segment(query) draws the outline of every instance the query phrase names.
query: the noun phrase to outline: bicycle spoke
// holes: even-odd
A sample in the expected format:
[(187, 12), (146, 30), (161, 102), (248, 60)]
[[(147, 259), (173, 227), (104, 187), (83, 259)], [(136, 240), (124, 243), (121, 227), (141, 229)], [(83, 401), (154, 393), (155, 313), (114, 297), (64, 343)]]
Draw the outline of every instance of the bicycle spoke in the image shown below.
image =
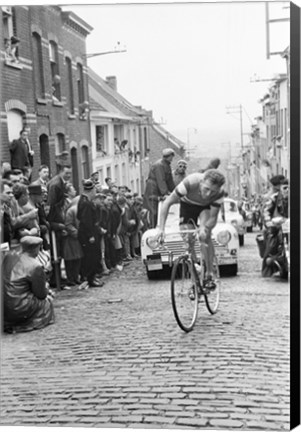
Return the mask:
[(187, 332), (192, 330), (197, 317), (198, 305), (198, 298), (195, 278), (195, 274), (192, 268), (192, 263), (189, 259), (180, 257), (174, 265), (172, 274), (171, 283), (172, 304), (176, 320), (181, 329)]

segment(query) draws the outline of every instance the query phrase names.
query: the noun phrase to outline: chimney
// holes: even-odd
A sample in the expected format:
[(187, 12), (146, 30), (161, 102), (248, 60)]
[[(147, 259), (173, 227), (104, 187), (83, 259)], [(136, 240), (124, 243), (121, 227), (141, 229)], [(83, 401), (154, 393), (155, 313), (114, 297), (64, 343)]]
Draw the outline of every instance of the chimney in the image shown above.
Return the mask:
[(107, 77), (106, 78), (106, 83), (115, 91), (117, 91), (117, 81), (116, 76), (109, 76)]

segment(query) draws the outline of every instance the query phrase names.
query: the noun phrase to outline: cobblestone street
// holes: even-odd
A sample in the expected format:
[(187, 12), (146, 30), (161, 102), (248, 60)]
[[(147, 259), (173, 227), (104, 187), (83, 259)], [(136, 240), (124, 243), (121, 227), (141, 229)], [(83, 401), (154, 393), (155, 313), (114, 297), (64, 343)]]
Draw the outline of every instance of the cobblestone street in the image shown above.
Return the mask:
[(1, 425), (18, 425), (153, 428), (283, 430), (289, 430), (289, 284), (276, 278), (262, 279), (260, 273), (261, 262), (256, 245), (255, 232), (246, 234), (245, 246), (240, 249), (239, 274), (235, 277), (222, 278), (222, 295), (219, 312), (211, 317), (202, 302), (195, 330), (188, 334), (183, 333), (176, 324), (171, 307), (169, 280), (148, 281), (142, 263), (136, 259), (120, 273), (116, 272), (108, 277), (104, 286), (86, 291), (62, 291), (55, 297), (56, 323), (42, 330), (23, 334), (2, 335), (1, 364)]

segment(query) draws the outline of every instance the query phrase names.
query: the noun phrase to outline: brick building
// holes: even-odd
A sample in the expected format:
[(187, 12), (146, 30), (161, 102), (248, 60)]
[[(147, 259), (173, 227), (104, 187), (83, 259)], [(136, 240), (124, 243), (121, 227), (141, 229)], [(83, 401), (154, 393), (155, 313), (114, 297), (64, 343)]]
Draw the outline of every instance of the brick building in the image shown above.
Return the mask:
[(63, 12), (59, 6), (2, 6), (0, 10), (2, 27), (1, 48), (1, 123), (0, 127), (1, 147), (1, 162), (10, 161), (9, 142), (19, 137), (20, 130), (25, 126), (30, 128), (29, 139), (35, 153), (34, 162), (33, 179), (36, 178), (40, 164), (48, 164), (52, 175), (56, 175), (58, 164), (65, 162), (72, 163), (73, 181), (76, 188), (80, 190), (81, 178), (89, 176), (92, 164), (90, 145), (88, 110), (88, 84), (86, 58), (86, 38), (93, 28), (72, 12)]

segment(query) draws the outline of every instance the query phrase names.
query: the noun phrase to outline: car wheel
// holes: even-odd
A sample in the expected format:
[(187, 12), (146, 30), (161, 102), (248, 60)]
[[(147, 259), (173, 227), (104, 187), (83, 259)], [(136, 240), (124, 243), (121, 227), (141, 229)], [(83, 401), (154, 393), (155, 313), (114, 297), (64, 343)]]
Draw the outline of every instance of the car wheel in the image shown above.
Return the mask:
[(242, 234), (243, 235), (239, 235), (239, 246), (243, 246), (244, 244), (244, 235)]

